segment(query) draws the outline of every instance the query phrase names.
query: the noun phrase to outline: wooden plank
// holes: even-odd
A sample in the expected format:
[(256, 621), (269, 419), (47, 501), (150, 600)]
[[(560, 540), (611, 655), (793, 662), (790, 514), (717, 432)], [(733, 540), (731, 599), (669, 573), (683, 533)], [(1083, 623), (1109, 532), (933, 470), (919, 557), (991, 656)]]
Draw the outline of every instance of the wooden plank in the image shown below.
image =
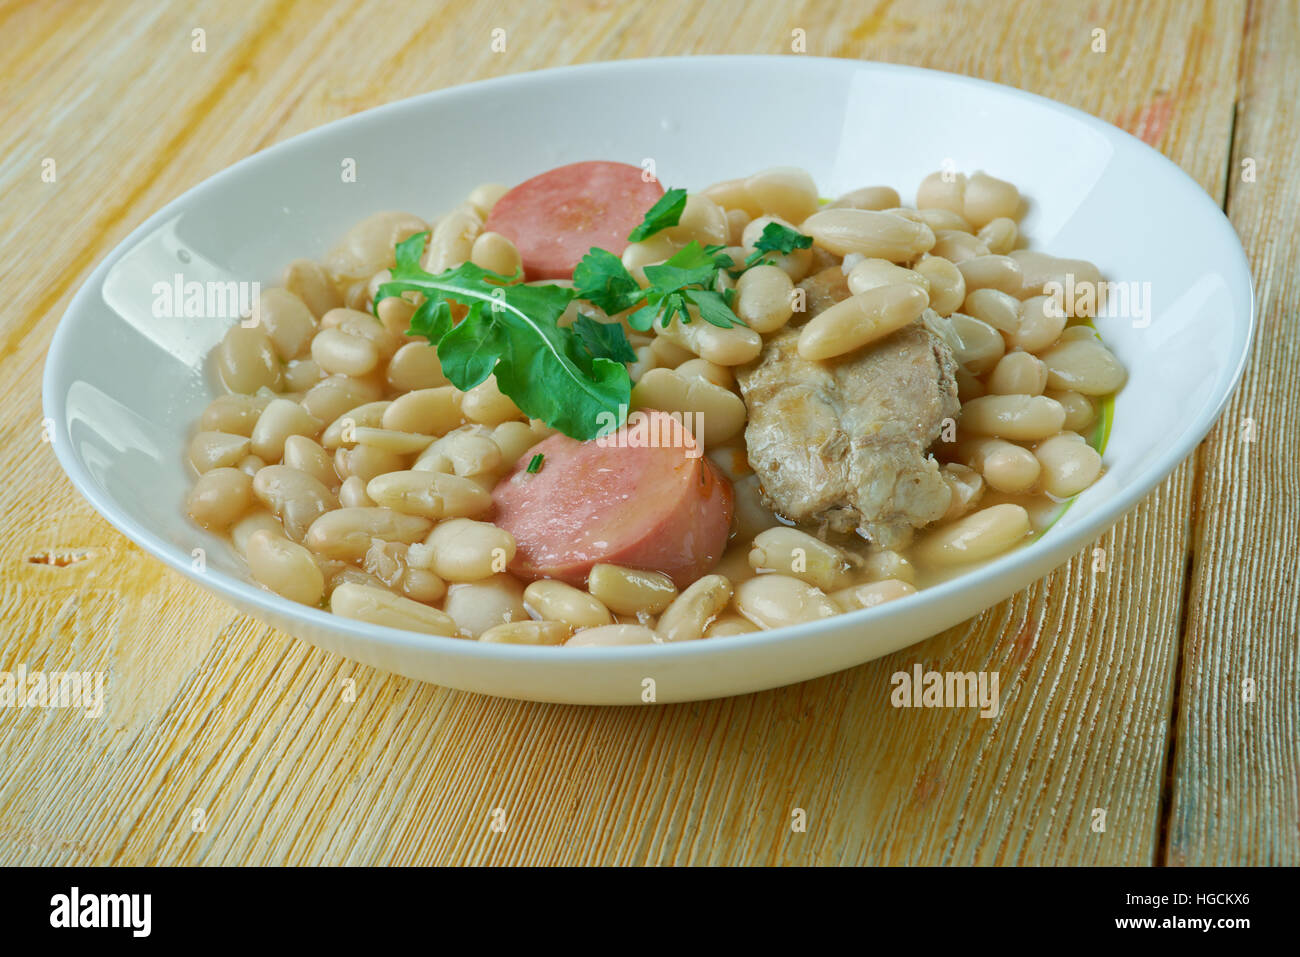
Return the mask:
[[(1096, 4), (1083, 22), (1074, 8), (929, 2), (862, 9), (836, 3), (425, 5), (274, 3), (159, 8), (140, 4), (33, 6), (20, 14), (40, 52), (4, 60), (4, 153), (0, 248), (14, 268), (1, 277), (0, 384), (8, 414), (0, 424), (0, 461), (14, 500), (0, 520), (9, 573), (0, 589), (3, 666), (105, 668), (110, 676), (107, 721), (61, 712), (0, 714), (0, 861), (33, 863), (470, 862), (1032, 862), (1143, 863), (1155, 857), (1185, 556), (1191, 472), (1186, 466), (1102, 542), (1110, 561), (1103, 576), (1081, 559), (962, 627), (880, 662), (786, 689), (729, 700), (659, 708), (586, 709), (492, 700), (421, 685), (321, 653), (242, 617), (149, 559), (110, 529), (72, 492), (40, 439), (39, 373), (54, 320), (92, 264), (162, 202), (253, 149), (371, 105), (456, 82), (570, 62), (679, 53), (788, 51), (793, 30), (805, 30), (808, 53), (894, 60), (971, 73), (1047, 94), (1129, 126), (1173, 157), (1214, 195), (1222, 195), (1243, 13), (1239, 3)], [(897, 711), (889, 706), (890, 674), (918, 662), (939, 670), (998, 670), (1003, 713), (994, 722), (961, 711)], [(26, 561), (51, 550), (91, 553), (63, 568)], [(58, 187), (39, 183), (39, 159), (61, 156)], [(1109, 53), (1088, 53), (1093, 26), (1107, 29)], [(190, 29), (207, 29), (208, 54), (190, 53)], [(491, 52), (490, 30), (507, 29), (507, 53)], [(1108, 810), (1106, 833), (1089, 830), (1094, 807)], [(807, 811), (807, 833), (790, 830), (793, 809)], [(505, 831), (490, 828), (496, 808), (505, 811)], [(80, 16), (92, 27), (57, 27)]]
[(1296, 462), (1295, 437), (1300, 429), (1300, 401), (1293, 387), (1297, 373), (1295, 316), (1300, 306), (1300, 287), (1292, 266), (1300, 252), (1294, 221), (1300, 187), (1294, 172), (1294, 147), (1299, 135), (1293, 101), (1300, 78), (1295, 52), (1300, 43), (1300, 9), (1289, 3), (1253, 2), (1246, 32), (1227, 210), (1254, 266), (1258, 326), (1252, 354), (1240, 389), (1203, 447), (1195, 510), (1194, 560), (1179, 690), (1178, 739), (1165, 863), (1178, 865), (1251, 864), (1294, 865), (1300, 862), (1300, 661), (1296, 630), (1300, 609), (1296, 556), (1300, 547), (1300, 504), (1288, 477)]

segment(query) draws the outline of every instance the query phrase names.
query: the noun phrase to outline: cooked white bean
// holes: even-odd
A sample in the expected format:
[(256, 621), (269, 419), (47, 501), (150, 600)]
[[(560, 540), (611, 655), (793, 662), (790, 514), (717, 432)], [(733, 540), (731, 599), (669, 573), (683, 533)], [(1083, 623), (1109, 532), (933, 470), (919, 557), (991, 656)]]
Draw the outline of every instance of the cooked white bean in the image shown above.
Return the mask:
[(1008, 337), (1009, 344), (1013, 347), (1032, 353), (1039, 353), (1056, 342), (1065, 326), (1067, 320), (1064, 314), (1052, 308), (1052, 302), (1048, 297), (1038, 296), (1024, 300), (1020, 313), (1020, 321), (1016, 329)]
[(328, 487), (338, 487), (340, 480), (334, 470), (332, 458), (319, 444), (309, 437), (295, 434), (287, 437), (284, 442), (283, 453), (283, 464), (309, 474)]
[(1022, 276), (1022, 285), (1017, 294), (1022, 298), (1048, 294), (1047, 283), (1056, 283), (1063, 289), (1072, 282), (1077, 291), (1088, 288), (1096, 291), (1101, 280), (1100, 270), (1092, 263), (1084, 260), (1060, 258), (1042, 252), (1023, 249), (1016, 249), (1006, 254), (1020, 265)]
[(1066, 414), (1064, 428), (1069, 431), (1080, 432), (1095, 422), (1097, 415), (1097, 409), (1093, 401), (1088, 397), (1076, 392), (1068, 391), (1047, 391), (1047, 395), (1057, 401), (1065, 408)]
[(1028, 513), (1022, 506), (1013, 504), (997, 504), (973, 513), (945, 526), (941, 526), (928, 533), (914, 544), (912, 554), (919, 560), (935, 566), (948, 566), (984, 560), (1007, 550), (1022, 541), (1030, 534), (1031, 526)]
[(825, 359), (850, 352), (883, 338), (919, 317), (928, 304), (927, 294), (916, 286), (908, 283), (880, 287), (852, 296), (819, 313), (804, 326), (798, 337), (798, 352), (802, 358), (814, 361)]
[(389, 385), (400, 391), (424, 390), (447, 386), (448, 381), (442, 371), (436, 348), (425, 341), (408, 342), (397, 350), (388, 364), (386, 375)]
[(817, 211), (819, 201), (818, 192), (812, 177), (804, 170), (794, 167), (779, 167), (762, 171), (747, 178), (744, 183), (744, 190), (765, 214), (781, 217), (791, 222), (800, 222)]
[(832, 593), (829, 597), (841, 609), (846, 612), (869, 608), (916, 593), (916, 588), (908, 582), (897, 580), (886, 580), (849, 587)]
[(365, 486), (366, 494), (376, 504), (405, 513), (432, 519), (456, 517), (470, 517), (482, 514), (492, 506), (491, 496), (480, 485), (468, 478), (436, 472), (413, 471), (394, 471), (374, 476)]
[(307, 358), (289, 360), (282, 372), (283, 383), (287, 391), (292, 392), (305, 393), (320, 382), (325, 373), (313, 359)]
[[(522, 599), (523, 585), (511, 575), (503, 573), (473, 582), (450, 585), (442, 607), (454, 620), (461, 635), (475, 639), (491, 628), (506, 622), (527, 621), (529, 616)], [(411, 550), (423, 549), (431, 561), (431, 552), (427, 547), (416, 545)]]
[(988, 391), (995, 394), (1012, 394), (1041, 395), (1046, 387), (1048, 374), (1047, 366), (1043, 361), (1028, 353), (1019, 351), (1004, 355), (997, 363), (988, 379)]
[(910, 261), (935, 246), (935, 235), (929, 226), (883, 212), (850, 208), (834, 208), (816, 212), (803, 221), (800, 230), (813, 238), (823, 248), (840, 255), (859, 253), (870, 258), (882, 258), (896, 263)]
[(452, 386), (446, 385), (433, 388), (423, 388), (398, 396), (384, 411), (380, 423), (384, 428), (430, 435), (445, 435), (460, 425), (463, 420), (461, 409), (461, 393)]
[(655, 329), (658, 335), (698, 356), (720, 365), (729, 366), (741, 365), (755, 359), (762, 350), (763, 342), (758, 332), (743, 325), (736, 325), (725, 329), (701, 319), (694, 307), (690, 307), (692, 322), (684, 324), (677, 317), (666, 327), (656, 324)]
[(200, 474), (216, 468), (233, 467), (250, 452), (251, 444), (249, 439), (243, 436), (213, 431), (200, 431), (193, 436), (188, 446), (188, 458), (191, 464)]
[(350, 229), (337, 246), (328, 253), (323, 261), (323, 267), (339, 282), (368, 279), (381, 269), (395, 265), (394, 250), (397, 243), (429, 228), (426, 222), (410, 214), (399, 212), (380, 212), (369, 217)]
[(449, 473), (464, 477), (474, 477), (492, 475), (510, 463), (504, 461), (501, 449), (492, 439), (490, 432), (481, 426), (475, 426), (479, 431), (460, 430), (452, 432), (435, 442), (423, 453), (412, 467), (415, 471), (428, 471)]
[(231, 394), (217, 397), (205, 409), (201, 416), (199, 425), (200, 431), (213, 431), (248, 437), (261, 413), (270, 402), (271, 397), (266, 395), (253, 395)]
[(633, 387), (631, 396), (633, 409), (657, 409), (668, 412), (686, 414), (683, 420), (686, 426), (693, 430), (700, 424), (702, 434), (695, 436), (702, 440), (706, 448), (711, 448), (739, 434), (745, 425), (747, 410), (744, 402), (736, 393), (701, 378), (684, 376), (673, 370), (655, 369), (646, 373)]
[(1005, 218), (1013, 220), (1019, 218), (1021, 198), (1017, 188), (1010, 183), (977, 171), (968, 178), (965, 186), (962, 213), (975, 229), (980, 229), (996, 219)]
[(263, 388), (279, 391), (282, 383), (281, 365), (271, 340), (264, 329), (259, 326), (247, 327), (237, 324), (228, 329), (217, 350), (217, 367), (223, 383), (233, 393), (252, 394)]
[(670, 578), (662, 573), (627, 568), (613, 564), (597, 563), (590, 571), (587, 582), (590, 593), (616, 614), (632, 616), (659, 615), (677, 598), (678, 591)]
[(514, 401), (500, 392), (495, 376), (490, 375), (486, 380), (464, 393), (461, 405), (461, 409), (466, 419), (472, 422), (494, 426), (506, 421), (524, 418)]
[(354, 408), (379, 399), (381, 390), (374, 382), (343, 376), (331, 376), (320, 381), (303, 396), (300, 403), (307, 412), (323, 422), (333, 422)]
[(376, 476), (405, 468), (409, 464), (406, 456), (372, 445), (357, 445), (351, 448), (341, 447), (334, 454), (334, 469), (341, 478), (357, 477), (367, 483)]
[(655, 335), (650, 342), (649, 347), (654, 358), (656, 367), (672, 369), (685, 362), (696, 357), (693, 352), (662, 335)]
[(313, 338), (311, 345), (312, 357), (325, 372), (356, 376), (362, 376), (375, 369), (379, 362), (379, 352), (374, 343), (368, 339), (352, 335), (336, 328), (325, 328)]
[(665, 641), (671, 642), (700, 639), (711, 622), (730, 602), (733, 592), (732, 584), (725, 576), (714, 574), (701, 577), (681, 592), (662, 614), (655, 629)]
[(953, 350), (956, 360), (974, 374), (979, 375), (993, 367), (1002, 357), (1005, 351), (1005, 343), (1000, 333), (990, 325), (976, 318), (959, 313), (953, 313), (949, 318), (949, 325), (957, 340)]
[(884, 210), (900, 207), (900, 196), (894, 188), (886, 186), (870, 186), (857, 189), (845, 194), (828, 204), (827, 208), (841, 208), (845, 207), (869, 210)]
[(911, 283), (924, 291), (928, 298), (930, 290), (930, 284), (927, 278), (914, 270), (899, 266), (886, 260), (868, 258), (856, 263), (847, 273), (847, 283), (851, 294), (858, 294), (874, 288), (900, 283)]
[(1101, 456), (1083, 440), (1081, 436), (1073, 432), (1063, 432), (1035, 446), (1033, 453), (1042, 467), (1044, 491), (1059, 499), (1072, 497), (1091, 485), (1100, 473), (1102, 464)]
[(749, 565), (757, 572), (777, 572), (799, 578), (826, 591), (844, 587), (849, 583), (854, 564), (846, 552), (803, 531), (783, 526), (778, 526), (767, 529), (754, 538), (748, 557)]
[[(768, 252), (762, 257), (762, 261), (786, 272), (793, 282), (799, 282), (810, 273), (814, 260), (814, 251), (810, 248), (797, 248), (786, 254)], [(740, 264), (756, 251), (756, 244), (769, 224), (775, 222), (785, 227), (793, 229), (794, 225), (781, 217), (764, 215), (752, 220), (743, 230), (741, 249), (728, 248), (725, 252), (735, 263)]]
[(742, 210), (752, 218), (761, 215), (762, 209), (756, 200), (748, 192), (745, 179), (740, 178), (715, 183), (700, 192), (725, 209), (730, 210)]
[(1044, 396), (1008, 395), (991, 395), (970, 400), (962, 406), (960, 424), (964, 430), (977, 434), (1022, 441), (1045, 439), (1062, 430), (1065, 414), (1064, 408), (1057, 402)]
[(501, 451), (502, 466), (513, 465), (530, 449), (541, 440), (533, 430), (529, 423), (524, 421), (507, 421), (492, 429), (491, 438)]
[(673, 370), (677, 375), (687, 378), (695, 378), (702, 379), (714, 385), (730, 390), (735, 386), (735, 378), (730, 367), (722, 366), (701, 358), (692, 358), (687, 360)]
[(476, 213), (464, 208), (458, 208), (440, 219), (434, 229), (424, 257), (424, 266), (430, 272), (436, 274), (463, 264), (471, 258), (474, 243), (483, 228), (483, 219)]
[(236, 468), (251, 477), (268, 464), (266, 461), (255, 455), (249, 454), (244, 457), (237, 463)]
[(958, 268), (948, 260), (934, 255), (921, 259), (912, 269), (927, 281), (931, 308), (941, 316), (947, 317), (960, 308), (967, 295), (964, 277)]
[(613, 624), (612, 614), (600, 601), (586, 592), (560, 581), (548, 580), (533, 581), (526, 587), (523, 594), (524, 604), (531, 614), (546, 621), (561, 622), (575, 629), (593, 628)]
[(435, 436), (403, 431), (372, 427), (358, 426), (353, 431), (353, 437), (356, 444), (369, 446), (399, 455), (415, 454), (423, 451), (435, 440)]
[(628, 624), (614, 624), (581, 630), (576, 633), (564, 643), (566, 647), (608, 647), (658, 643), (660, 640), (653, 630), (645, 626)]
[(764, 574), (740, 583), (735, 590), (735, 605), (742, 616), (764, 629), (773, 629), (830, 617), (838, 613), (839, 609), (823, 591), (797, 578), (779, 574)]
[(509, 532), (490, 523), (466, 518), (452, 518), (440, 522), (429, 534), (425, 542), (432, 550), (431, 570), (446, 580), (456, 582), (475, 581), (504, 571), (516, 552), (515, 540)]
[(991, 288), (972, 289), (967, 295), (961, 311), (984, 322), (1008, 336), (1014, 336), (1020, 328), (1022, 317), (1022, 302), (1010, 294)]
[(259, 530), (251, 534), (247, 541), (246, 556), (252, 577), (268, 589), (293, 601), (308, 605), (317, 605), (323, 596), (325, 583), (322, 571), (309, 551), (281, 535), (265, 530)]
[(721, 614), (706, 629), (704, 635), (705, 639), (734, 636), (744, 634), (752, 633), (757, 630), (754, 624), (741, 616), (734, 614)]
[(918, 188), (916, 205), (918, 209), (935, 208), (942, 208), (961, 214), (964, 208), (964, 196), (967, 183), (967, 178), (965, 174), (947, 170), (930, 173), (921, 182)]
[(1038, 479), (1041, 469), (1038, 459), (1027, 449), (999, 438), (978, 438), (964, 441), (959, 446), (958, 454), (969, 466), (981, 474), (990, 487), (1002, 492), (1019, 493), (1029, 490)]
[[(339, 504), (345, 508), (352, 508), (373, 507), (379, 504), (368, 495), (367, 488), (367, 482), (357, 475), (350, 475), (344, 479), (339, 488), (338, 494)], [(331, 461), (331, 470), (333, 470), (333, 465)]]
[(1059, 343), (1041, 354), (1048, 370), (1048, 384), (1052, 389), (1073, 391), (1086, 395), (1105, 395), (1116, 391), (1124, 385), (1127, 377), (1126, 370), (1106, 347), (1093, 337)]
[(496, 232), (486, 231), (477, 236), (471, 248), (470, 260), (479, 267), (504, 276), (513, 277), (521, 271), (521, 257), (514, 243), (506, 237)]
[(427, 519), (401, 513), (394, 510), (380, 507), (342, 508), (324, 513), (313, 522), (307, 532), (304, 542), (309, 549), (326, 558), (357, 562), (364, 557), (373, 539), (409, 543), (422, 539), (433, 524)]
[(534, 621), (530, 620), (500, 624), (485, 631), (479, 636), (479, 641), (492, 643), (537, 645), (552, 646), (564, 644), (573, 632), (568, 624), (558, 621)]
[(935, 232), (936, 240), (929, 253), (934, 256), (941, 257), (959, 265), (966, 261), (990, 255), (990, 249), (976, 237), (964, 230), (941, 229)]
[(996, 217), (978, 230), (977, 238), (988, 247), (991, 253), (1004, 256), (1014, 249), (1019, 237), (1017, 222), (1013, 219), (1008, 217)]
[(252, 479), (245, 473), (236, 468), (223, 467), (210, 470), (199, 476), (187, 497), (187, 509), (190, 516), (202, 526), (215, 529), (224, 529), (233, 523), (252, 506)]
[(279, 536), (284, 536), (284, 530), (280, 521), (269, 511), (263, 508), (254, 508), (235, 521), (230, 527), (229, 532), (232, 543), (239, 554), (246, 556), (248, 540), (255, 531), (265, 530)]
[(722, 207), (706, 195), (694, 193), (688, 196), (678, 224), (662, 231), (670, 240), (683, 245), (693, 240), (703, 245), (726, 245), (730, 239), (726, 213)]
[(367, 403), (354, 407), (330, 423), (322, 432), (319, 441), (324, 448), (332, 451), (337, 449), (342, 445), (355, 442), (355, 430), (360, 427), (382, 427), (384, 414), (392, 403), (386, 400)]
[(269, 404), (258, 419), (251, 436), (251, 451), (267, 461), (278, 461), (282, 457), (286, 439), (291, 435), (313, 437), (321, 432), (324, 423), (307, 413), (299, 403), (278, 397)]
[(285, 361), (304, 356), (317, 330), (317, 322), (307, 305), (298, 297), (286, 289), (272, 288), (261, 293), (259, 308), (259, 318), (261, 325), (269, 337), (278, 356)]
[(331, 309), (341, 306), (342, 300), (324, 268), (315, 262), (307, 259), (298, 259), (288, 263), (283, 276), (283, 287), (301, 299), (315, 317), (319, 318)]
[(1011, 294), (1018, 292), (1023, 282), (1019, 264), (1012, 257), (989, 254), (966, 259), (956, 264), (963, 276), (968, 293), (973, 290), (991, 288)]
[(758, 265), (742, 274), (737, 284), (736, 312), (754, 331), (765, 334), (775, 332), (786, 324), (793, 314), (792, 301), (794, 286), (788, 274), (774, 265)]
[(486, 219), (499, 199), (509, 191), (509, 187), (499, 183), (491, 182), (478, 185), (468, 195), (467, 202), (475, 208), (479, 215)]
[(321, 515), (338, 506), (334, 495), (324, 483), (305, 472), (283, 465), (269, 465), (254, 475), (252, 484), (253, 494), (281, 520), (286, 536), (297, 542), (303, 541), (309, 528)]
[(451, 637), (456, 635), (456, 625), (447, 614), (435, 608), (395, 594), (386, 589), (346, 582), (337, 586), (330, 597), (330, 610), (335, 614), (372, 624), (428, 634)]

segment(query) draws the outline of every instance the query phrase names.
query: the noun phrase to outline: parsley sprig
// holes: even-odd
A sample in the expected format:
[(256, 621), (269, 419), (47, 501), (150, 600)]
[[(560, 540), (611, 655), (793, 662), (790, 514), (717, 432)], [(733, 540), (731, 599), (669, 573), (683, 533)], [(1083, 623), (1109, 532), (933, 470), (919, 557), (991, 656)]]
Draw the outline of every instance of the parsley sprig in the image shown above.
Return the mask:
[[(552, 283), (524, 285), (520, 274), (505, 277), (468, 262), (435, 275), (419, 265), (430, 233), (418, 233), (397, 244), (391, 278), (379, 287), (373, 306), (385, 299), (416, 292), (419, 303), (410, 322), (409, 333), (425, 337), (436, 348), (445, 376), (460, 390), (467, 391), (494, 374), (499, 388), (525, 413), (580, 441), (597, 436), (611, 413), (618, 418), (629, 406), (631, 385), (626, 365), (638, 359), (619, 321), (602, 322), (580, 312), (571, 322), (561, 323), (575, 299), (590, 303), (611, 317), (623, 314), (630, 329), (649, 331), (657, 320), (665, 328), (673, 321), (692, 322), (692, 309), (705, 321), (722, 329), (744, 324), (731, 308), (736, 294), (719, 280), (724, 270), (734, 279), (772, 253), (785, 254), (811, 245), (813, 239), (775, 222), (767, 224), (751, 255), (738, 268), (722, 246), (689, 243), (667, 260), (644, 268), (645, 288), (624, 266), (619, 255), (593, 247), (574, 270), (572, 288)], [(637, 241), (678, 224), (686, 201), (686, 190), (669, 189), (628, 238)], [(465, 313), (458, 322), (453, 315), (453, 304)]]
[[(467, 263), (433, 276), (419, 265), (429, 234), (423, 231), (398, 244), (391, 280), (380, 286), (374, 302), (413, 291), (423, 297), (410, 322), (410, 333), (423, 336), (436, 346), (444, 375), (464, 392), (495, 374), (498, 387), (529, 417), (538, 418), (573, 438), (586, 439), (596, 436), (603, 413), (625, 408), (630, 400), (630, 380), (625, 364), (636, 359), (621, 326), (580, 316), (568, 327), (558, 322), (575, 296), (575, 290), (555, 284), (525, 285), (514, 282), (520, 276), (506, 277)], [(468, 309), (459, 323), (453, 321), (452, 302)]]

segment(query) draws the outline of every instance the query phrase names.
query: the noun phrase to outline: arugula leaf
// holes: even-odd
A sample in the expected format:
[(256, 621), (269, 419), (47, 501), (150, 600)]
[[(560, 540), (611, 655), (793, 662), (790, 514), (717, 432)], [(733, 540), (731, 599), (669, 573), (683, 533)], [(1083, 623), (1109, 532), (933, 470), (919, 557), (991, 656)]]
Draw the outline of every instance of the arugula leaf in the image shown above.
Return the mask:
[(813, 242), (813, 238), (781, 224), (773, 221), (766, 224), (761, 235), (755, 242), (755, 251), (747, 257), (744, 264), (746, 268), (759, 264), (766, 253), (788, 254), (797, 249), (810, 248)]
[(644, 294), (636, 280), (624, 267), (620, 258), (603, 249), (593, 247), (583, 258), (572, 273), (577, 298), (589, 301), (611, 315), (624, 311), (642, 299)]
[(588, 351), (593, 357), (610, 359), (617, 362), (629, 363), (637, 361), (637, 356), (627, 339), (622, 324), (616, 321), (602, 322), (580, 314), (573, 322), (571, 327), (579, 335)]
[(635, 228), (628, 236), (629, 242), (639, 242), (664, 229), (678, 225), (686, 204), (687, 194), (686, 189), (669, 189), (646, 213), (642, 223)]
[[(507, 277), (467, 263), (434, 276), (418, 265), (429, 236), (425, 231), (397, 245), (392, 280), (381, 285), (374, 302), (413, 291), (425, 297), (411, 320), (411, 333), (426, 336), (437, 349), (445, 376), (464, 392), (495, 374), (498, 386), (528, 417), (540, 419), (573, 438), (586, 440), (597, 435), (603, 412), (618, 416), (630, 402), (630, 381), (625, 365), (608, 354), (624, 355), (612, 333), (596, 339), (585, 338), (581, 330), (561, 327), (558, 322), (575, 295), (575, 290), (554, 284), (532, 286), (510, 283), (519, 276)], [(459, 324), (453, 324), (450, 304), (457, 303), (469, 310)], [(589, 348), (588, 341), (594, 342), (600, 354)]]

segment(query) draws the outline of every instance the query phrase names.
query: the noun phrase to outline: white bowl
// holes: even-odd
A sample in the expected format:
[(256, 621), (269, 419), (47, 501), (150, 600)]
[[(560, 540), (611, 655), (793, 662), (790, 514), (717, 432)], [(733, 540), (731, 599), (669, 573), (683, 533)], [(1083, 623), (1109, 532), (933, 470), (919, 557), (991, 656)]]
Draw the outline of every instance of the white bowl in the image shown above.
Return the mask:
[[(186, 193), (142, 224), (99, 265), (74, 298), (53, 339), (44, 376), (44, 403), (59, 460), (76, 486), (108, 521), (158, 558), (250, 614), (323, 648), (383, 669), (459, 689), (534, 700), (600, 704), (641, 702), (646, 678), (660, 703), (734, 695), (813, 678), (893, 652), (962, 621), (1045, 575), (1103, 533), (1187, 457), (1215, 421), (1241, 374), (1253, 328), (1252, 288), (1245, 254), (1226, 218), (1201, 188), (1174, 164), (1129, 135), (1079, 111), (1013, 89), (954, 75), (899, 66), (798, 56), (677, 58), (596, 64), (501, 78), (404, 100), (332, 123), (251, 156)], [(289, 602), (250, 584), (226, 543), (197, 529), (184, 515), (183, 500), (191, 481), (182, 462), (188, 434), (213, 391), (206, 355), (224, 333), (222, 321), (154, 318), (152, 286), (183, 271), (186, 280), (258, 280), (270, 286), (289, 259), (321, 255), (349, 225), (380, 209), (405, 209), (431, 217), (451, 206), (482, 180), (513, 183), (560, 164), (587, 159), (654, 160), (662, 182), (694, 188), (776, 164), (809, 168), (825, 196), (872, 184), (893, 184), (909, 202), (921, 177), (950, 163), (959, 171), (982, 169), (1017, 184), (1032, 204), (1022, 227), (1034, 249), (1095, 261), (1109, 280), (1149, 282), (1155, 310), (1149, 326), (1101, 318), (1096, 324), (1131, 376), (1117, 400), (1104, 473), (1041, 538), (982, 567), (894, 603), (798, 627), (679, 645), (581, 649), (508, 646), (426, 636), (359, 623)], [(340, 171), (347, 158), (356, 161), (357, 182), (344, 183)], [(749, 90), (751, 95), (717, 98), (717, 90)], [(207, 554), (203, 570), (191, 556), (199, 547)]]

